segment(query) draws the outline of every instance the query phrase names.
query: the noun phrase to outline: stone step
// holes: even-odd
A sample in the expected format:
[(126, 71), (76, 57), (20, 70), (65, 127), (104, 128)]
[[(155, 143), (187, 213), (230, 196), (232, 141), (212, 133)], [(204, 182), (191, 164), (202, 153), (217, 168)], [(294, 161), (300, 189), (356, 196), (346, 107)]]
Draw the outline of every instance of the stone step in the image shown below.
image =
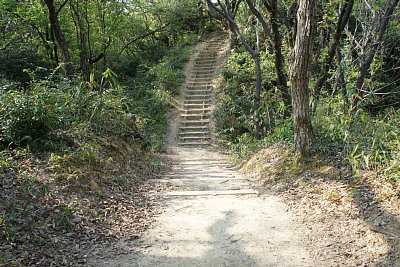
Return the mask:
[(211, 82), (213, 79), (213, 77), (205, 77), (201, 78), (197, 77), (198, 78), (194, 77), (195, 78), (191, 77), (187, 77), (187, 83), (200, 82)]
[(201, 100), (199, 99), (210, 98), (211, 96), (211, 91), (206, 91), (206, 93), (202, 93), (200, 92), (199, 94), (199, 91), (195, 91), (191, 92), (187, 91), (187, 95), (186, 93), (185, 98), (187, 100), (197, 99)]
[(221, 53), (223, 51), (223, 47), (222, 47), (216, 46), (218, 47), (205, 47), (205, 51), (214, 52)]
[(203, 105), (204, 104), (211, 104), (211, 99), (187, 99), (189, 100), (184, 100), (184, 105), (193, 104)]
[(185, 101), (189, 100), (190, 101), (196, 100), (201, 101), (202, 101), (206, 100), (211, 101), (211, 95), (186, 95), (185, 97)]
[(212, 92), (213, 90), (213, 86), (205, 85), (207, 86), (187, 86), (187, 90), (185, 91), (190, 92), (203, 91), (207, 91)]
[(188, 86), (212, 86), (210, 85), (214, 82), (211, 80), (207, 82), (202, 81), (200, 82), (196, 82), (190, 81), (192, 82), (186, 82)]
[(197, 58), (193, 61), (195, 61), (195, 63), (207, 63), (212, 64), (218, 61), (217, 60), (216, 58)]
[(217, 60), (216, 56), (200, 56), (202, 57), (198, 57), (194, 60), (197, 61), (217, 61)]
[(215, 77), (214, 72), (215, 72), (214, 69), (213, 70), (199, 71), (195, 71), (191, 73), (188, 77), (193, 78), (200, 78), (211, 77)]
[(215, 72), (214, 68), (208, 68), (210, 69), (200, 70), (192, 71), (193, 74), (210, 74), (210, 75), (214, 73)]
[(216, 51), (210, 50), (204, 50), (199, 53), (196, 58), (206, 57), (207, 58), (217, 58), (219, 53), (218, 49), (214, 50)]
[(216, 69), (217, 63), (213, 63), (201, 62), (195, 64), (193, 69), (191, 69), (195, 71), (203, 68)]
[(191, 146), (200, 147), (206, 147), (210, 146), (210, 142), (204, 142), (206, 143), (198, 142), (182, 142), (177, 144), (180, 146), (189, 146), (193, 147)]
[(186, 77), (188, 81), (189, 80), (212, 80), (216, 77), (214, 75), (204, 74), (203, 75), (199, 74), (197, 75), (190, 75)]
[(206, 70), (213, 71), (214, 73), (215, 69), (213, 66), (212, 66), (194, 66), (193, 71), (208, 71)]
[(182, 126), (182, 124), (179, 128), (179, 131), (182, 132), (196, 132), (209, 130), (209, 126), (208, 125), (192, 126)]
[(199, 89), (201, 90), (187, 90), (186, 93), (188, 95), (209, 95), (213, 92), (210, 90), (203, 90)]
[(206, 73), (204, 74), (192, 74), (188, 76), (187, 77), (187, 78), (192, 80), (195, 79), (205, 79), (203, 78), (214, 79), (215, 77), (216, 76)]
[(197, 136), (193, 135), (182, 135), (184, 136), (179, 136), (179, 140), (184, 141), (200, 141), (198, 142), (207, 141), (211, 139), (212, 138), (208, 135)]
[(207, 42), (206, 43), (206, 47), (211, 46), (216, 47), (220, 47), (222, 46), (221, 41), (221, 39), (214, 39), (216, 40), (211, 40)]
[(210, 107), (210, 104), (184, 104), (184, 107), (182, 107), (186, 110), (195, 109), (205, 109)]
[(205, 90), (211, 90), (215, 88), (211, 85), (187, 85), (187, 90), (200, 90), (198, 89)]
[(192, 70), (192, 73), (199, 72), (204, 72), (208, 71), (212, 72), (212, 75), (215, 76), (216, 70), (213, 66), (200, 66), (199, 65), (195, 66)]
[(213, 110), (210, 108), (192, 108), (188, 109), (184, 109), (182, 112), (189, 114), (198, 114), (207, 113), (207, 114), (211, 112)]
[(184, 126), (208, 126), (210, 124), (210, 120), (208, 119), (204, 119), (206, 120), (189, 120), (181, 121), (181, 127)]
[(208, 113), (185, 113), (180, 115), (182, 119), (191, 120), (200, 120), (209, 119), (211, 117), (211, 113), (210, 112)]
[(212, 40), (214, 41), (206, 42), (206, 47), (220, 48), (221, 46), (221, 42), (218, 40)]
[(182, 119), (194, 121), (195, 120), (200, 120), (209, 119), (211, 116), (211, 114), (181, 114), (180, 116)]
[(196, 59), (195, 62), (196, 65), (202, 65), (207, 64), (211, 65), (217, 62), (217, 60), (215, 59)]
[(218, 57), (218, 51), (214, 51), (208, 50), (207, 51), (201, 52), (198, 54), (197, 58), (201, 58), (203, 57), (210, 58), (214, 58)]
[(218, 52), (224, 47), (219, 44), (207, 44), (205, 47), (205, 51), (211, 51), (215, 52), (216, 51)]
[(168, 192), (164, 193), (164, 195), (171, 196), (208, 196), (229, 195), (257, 195), (259, 194), (256, 190), (252, 189), (242, 189), (238, 190), (219, 190), (199, 191), (176, 191)]
[(213, 81), (213, 79), (211, 79), (207, 78), (209, 79), (194, 79), (188, 80), (187, 78), (186, 82), (188, 86), (211, 86), (211, 85)]
[(196, 131), (191, 132), (179, 132), (179, 136), (185, 137), (196, 136), (208, 136), (210, 135), (210, 131)]

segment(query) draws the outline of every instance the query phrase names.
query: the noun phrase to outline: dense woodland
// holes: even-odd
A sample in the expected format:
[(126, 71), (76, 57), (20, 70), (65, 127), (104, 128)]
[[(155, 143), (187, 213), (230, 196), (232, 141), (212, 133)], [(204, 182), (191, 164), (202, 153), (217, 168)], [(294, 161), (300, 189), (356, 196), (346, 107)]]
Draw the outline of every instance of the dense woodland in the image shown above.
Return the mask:
[[(377, 179), (391, 186), (390, 194), (380, 197), (384, 199), (400, 198), (400, 9), (397, 0), (278, 0), (221, 0), (215, 1), (167, 0), (0, 0), (0, 265), (63, 264), (71, 260), (52, 242), (54, 236), (61, 236), (74, 231), (84, 235), (82, 229), (89, 226), (107, 225), (112, 222), (92, 217), (96, 204), (86, 209), (87, 203), (75, 199), (92, 199), (92, 203), (99, 203), (110, 196), (135, 186), (140, 176), (161, 170), (162, 166), (156, 155), (162, 151), (167, 122), (167, 110), (174, 106), (172, 99), (184, 78), (182, 69), (194, 45), (212, 31), (229, 31), (231, 50), (222, 73), (223, 81), (219, 90), (215, 117), (220, 145), (242, 158), (249, 157), (261, 148), (276, 144), (293, 144), (295, 164), (304, 164), (318, 157), (338, 157), (352, 169), (351, 179)], [(86, 223), (75, 221), (76, 214), (90, 217)]]

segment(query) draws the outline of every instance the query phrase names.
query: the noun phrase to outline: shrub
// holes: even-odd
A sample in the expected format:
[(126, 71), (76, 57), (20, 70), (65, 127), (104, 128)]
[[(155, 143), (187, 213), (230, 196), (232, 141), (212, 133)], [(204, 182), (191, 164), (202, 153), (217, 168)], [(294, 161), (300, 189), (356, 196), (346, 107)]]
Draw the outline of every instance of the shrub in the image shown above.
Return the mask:
[(41, 140), (45, 140), (49, 138), (51, 134), (62, 126), (62, 118), (58, 98), (59, 94), (55, 91), (39, 85), (34, 87), (30, 90), (25, 92), (21, 91), (5, 91), (0, 92), (0, 101), (1, 105), (0, 112), (1, 124), (0, 137), (0, 142), (4, 145), (22, 146), (31, 145)]
[(400, 178), (400, 173), (398, 167), (400, 151), (400, 134), (399, 129), (400, 125), (399, 114), (399, 110), (386, 110), (383, 114), (379, 114), (375, 116), (367, 113), (361, 109), (355, 114), (350, 114), (344, 111), (343, 102), (339, 97), (335, 98), (321, 100), (313, 119), (315, 130), (317, 134), (318, 145), (316, 149), (321, 150), (325, 153), (333, 153), (342, 152), (346, 155), (354, 170), (366, 169), (371, 170), (379, 170), (385, 172), (387, 177), (392, 177), (396, 180)]

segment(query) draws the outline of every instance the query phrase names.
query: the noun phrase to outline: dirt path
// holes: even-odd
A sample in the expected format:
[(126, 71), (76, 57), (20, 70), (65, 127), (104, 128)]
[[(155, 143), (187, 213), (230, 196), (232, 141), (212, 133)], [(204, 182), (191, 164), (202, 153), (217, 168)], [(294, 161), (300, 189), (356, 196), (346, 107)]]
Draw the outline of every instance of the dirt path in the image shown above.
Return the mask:
[(291, 216), (286, 210), (286, 206), (277, 197), (259, 196), (246, 179), (230, 168), (226, 162), (225, 156), (209, 148), (192, 148), (170, 147), (170, 156), (174, 161), (173, 170), (160, 181), (176, 184), (179, 191), (166, 192), (163, 197), (166, 210), (157, 220), (156, 224), (139, 240), (130, 244), (125, 244), (125, 250), (132, 252), (105, 259), (101, 263), (97, 262), (96, 266), (232, 266), (320, 266), (313, 262), (300, 242), (299, 233), (303, 232), (300, 225), (293, 223)]
[(213, 127), (210, 115), (213, 108), (214, 88), (218, 70), (224, 55), (225, 35), (215, 37), (205, 44), (200, 44), (197, 51), (188, 65), (186, 82), (183, 86), (181, 97), (177, 99), (179, 113), (171, 122), (171, 129), (168, 136), (168, 144), (167, 159), (171, 166), (170, 171), (152, 182), (171, 184), (175, 191), (164, 192), (160, 194), (160, 200), (166, 211), (158, 217), (156, 223), (138, 240), (127, 243), (116, 244), (98, 254), (95, 260), (88, 260), (90, 266), (227, 266), (324, 266), (312, 259), (301, 241), (305, 238), (305, 231), (300, 224), (295, 223), (285, 204), (277, 197), (259, 194), (249, 181), (238, 173), (230, 164), (226, 156), (213, 147)]

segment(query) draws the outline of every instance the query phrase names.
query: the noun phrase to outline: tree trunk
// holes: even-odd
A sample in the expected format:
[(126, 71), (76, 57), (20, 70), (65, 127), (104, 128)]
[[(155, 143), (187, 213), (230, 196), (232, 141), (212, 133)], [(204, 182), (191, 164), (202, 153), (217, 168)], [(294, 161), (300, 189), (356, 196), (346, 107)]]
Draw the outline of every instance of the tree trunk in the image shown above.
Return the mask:
[(264, 1), (264, 4), (269, 12), (271, 18), (270, 22), (272, 31), (261, 14), (254, 4), (253, 0), (246, 0), (247, 3), (250, 10), (253, 14), (258, 20), (261, 25), (265, 35), (270, 39), (274, 49), (275, 61), (275, 68), (278, 79), (278, 89), (282, 94), (285, 105), (287, 108), (285, 111), (285, 118), (290, 116), (291, 99), (290, 98), (286, 75), (284, 71), (284, 58), (281, 49), (282, 45), (281, 40), (277, 18), (277, 4), (276, 0), (273, 0), (270, 4), (268, 1)]
[(231, 23), (228, 23), (229, 27), (230, 35), (229, 34), (230, 45), (230, 49), (234, 49), (236, 47), (237, 43), (237, 34), (235, 30), (232, 26)]
[(55, 39), (55, 35), (54, 32), (53, 27), (50, 27), (50, 37), (52, 42), (54, 58), (56, 64), (58, 65), (59, 63), (58, 49), (57, 44)]
[(74, 70), (73, 66), (71, 62), (71, 57), (69, 51), (69, 47), (62, 32), (59, 22), (56, 9), (55, 10), (54, 1), (52, 0), (44, 0), (49, 12), (49, 19), (54, 32), (55, 38), (61, 49), (63, 61), (65, 65), (65, 72), (68, 77), (72, 77), (74, 74)]
[(261, 138), (261, 124), (259, 111), (260, 107), (261, 97), (262, 79), (262, 75), (260, 61), (260, 57), (258, 51), (255, 55), (254, 59), (256, 70), (256, 88), (254, 94), (254, 103), (253, 107), (254, 111), (254, 123), (255, 129), (254, 136), (256, 140), (260, 140)]
[(205, 27), (205, 22), (203, 6), (203, 0), (199, 0), (197, 5), (198, 5), (199, 24), (199, 26), (198, 35), (200, 39), (203, 36)]
[(87, 33), (87, 29), (86, 29), (82, 19), (82, 16), (80, 12), (79, 1), (76, 2), (76, 6), (71, 0), (70, 6), (73, 11), (75, 18), (73, 18), (76, 30), (77, 36), (78, 45), (80, 50), (79, 56), (80, 62), (80, 67), (84, 77), (85, 81), (89, 81), (90, 79), (91, 66), (90, 59), (91, 59), (89, 45), (89, 37)]
[(258, 24), (256, 27), (256, 37), (257, 39), (256, 44), (256, 48), (255, 50), (251, 47), (242, 33), (239, 27), (234, 20), (230, 14), (229, 5), (223, 10), (217, 9), (211, 0), (207, 0), (209, 7), (222, 16), (228, 21), (230, 29), (234, 31), (241, 41), (243, 45), (253, 59), (255, 64), (256, 72), (257, 76), (256, 77), (256, 88), (254, 94), (253, 110), (254, 120), (254, 135), (257, 140), (261, 139), (261, 123), (259, 113), (260, 101), (261, 97), (262, 79), (262, 75), (260, 63), (259, 48), (259, 37)]
[(343, 97), (345, 97), (347, 93), (346, 84), (342, 60), (341, 50), (339, 46), (337, 46), (336, 49), (336, 59), (338, 63), (337, 78), (337, 90), (339, 90)]
[(315, 18), (315, 0), (298, 0), (299, 6), (297, 13), (297, 31), (294, 47), (291, 54), (290, 75), (292, 98), (293, 113), (295, 140), (294, 139), (296, 156), (300, 162), (311, 155), (312, 147), (314, 140), (314, 136), (311, 121), (309, 101), (310, 94), (309, 85), (309, 67), (311, 59), (314, 32)]
[(319, 98), (323, 84), (324, 84), (328, 77), (328, 73), (332, 64), (333, 59), (335, 55), (336, 49), (339, 43), (341, 35), (350, 17), (353, 8), (354, 0), (349, 0), (345, 4), (342, 9), (337, 23), (336, 30), (334, 34), (329, 48), (328, 55), (325, 59), (319, 77), (316, 82), (314, 88), (314, 95)]
[[(278, 21), (278, 17), (277, 0), (272, 0), (268, 5), (268, 1), (264, 1), (264, 5), (265, 5), (270, 14), (270, 20), (272, 32), (272, 37), (274, 51), (275, 67), (277, 77), (279, 86), (282, 93), (287, 110), (285, 113), (289, 112), (291, 104), (291, 100), (287, 83), (287, 79), (286, 74), (284, 70), (284, 58), (282, 54), (282, 41), (280, 33)], [(289, 116), (289, 114), (285, 114), (285, 116)]]

